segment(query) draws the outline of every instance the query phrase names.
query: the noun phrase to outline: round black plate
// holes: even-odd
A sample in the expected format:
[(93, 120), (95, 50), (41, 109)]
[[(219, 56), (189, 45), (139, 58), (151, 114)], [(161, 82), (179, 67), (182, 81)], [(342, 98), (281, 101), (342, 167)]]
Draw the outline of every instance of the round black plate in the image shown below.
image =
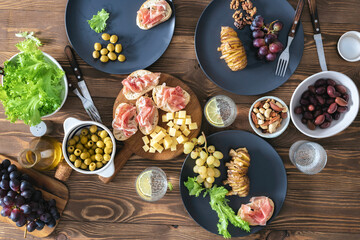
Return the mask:
[[(287, 190), (287, 178), (285, 169), (281, 158), (271, 145), (261, 138), (253, 134), (244, 131), (230, 130), (216, 133), (211, 135), (207, 138), (208, 144), (213, 145), (225, 155), (219, 169), (221, 172), (221, 176), (215, 180), (215, 184), (223, 186), (222, 182), (227, 178), (226, 168), (224, 162), (230, 161), (228, 154), (231, 148), (235, 149), (241, 147), (247, 147), (251, 158), (248, 175), (250, 179), (250, 191), (248, 196), (243, 198), (236, 196), (228, 196), (229, 204), (236, 213), (242, 204), (248, 203), (250, 198), (254, 196), (266, 196), (271, 198), (274, 202), (275, 207), (273, 217), (266, 223), (268, 224), (277, 216), (284, 202)], [(187, 188), (184, 185), (184, 181), (187, 181), (188, 176), (193, 177), (197, 175), (193, 171), (195, 161), (188, 156), (183, 165), (180, 177), (180, 190), (183, 203), (190, 216), (201, 226), (212, 233), (218, 234), (217, 226), (218, 218), (216, 212), (212, 210), (209, 204), (210, 200), (208, 194), (204, 199), (201, 194), (199, 197), (189, 196)], [(229, 223), (228, 229), (232, 237), (238, 237), (245, 236), (257, 232), (264, 227), (260, 226), (251, 227), (251, 233), (245, 232)]]
[[(213, 0), (206, 8), (203, 12), (198, 22), (195, 34), (195, 46), (197, 58), (202, 69), (209, 79), (222, 88), (233, 93), (243, 95), (258, 95), (272, 90), (278, 87), (287, 81), (294, 72), (300, 62), (302, 56), (304, 45), (304, 34), (302, 24), (300, 23), (294, 39), (290, 48), (290, 60), (285, 77), (279, 77), (274, 75), (278, 58), (273, 62), (265, 62), (257, 59), (256, 55), (257, 51), (252, 45), (252, 39), (250, 27), (246, 26), (243, 30), (236, 30), (245, 48), (248, 61), (247, 67), (241, 71), (233, 72), (230, 70), (224, 60), (220, 59), (221, 53), (216, 50), (220, 45), (220, 36), (221, 26), (229, 26), (235, 29), (232, 15), (235, 11), (229, 8), (230, 1), (218, 0)], [(266, 23), (276, 20), (282, 21), (285, 25), (279, 35), (280, 40), (285, 47), (287, 43), (287, 35), (292, 24), (295, 12), (291, 5), (286, 0), (257, 0), (252, 2), (258, 9), (257, 13), (263, 16)]]
[[(165, 22), (149, 30), (141, 30), (136, 24), (136, 18), (137, 12), (145, 0), (125, 0), (121, 1), (113, 0), (102, 1), (96, 0), (69, 0), (67, 5), (65, 17), (65, 22), (68, 39), (75, 50), (82, 59), (90, 65), (101, 71), (113, 74), (127, 74), (139, 69), (143, 69), (149, 66), (159, 59), (162, 54), (164, 53), (171, 41), (175, 26), (175, 14), (172, 2), (169, 3), (173, 11), (171, 18)], [(95, 42), (99, 42), (105, 47), (109, 42), (102, 40), (101, 33), (97, 33), (91, 29), (87, 21), (94, 15), (103, 8), (111, 14), (107, 22), (107, 27), (103, 33), (115, 34), (119, 36), (119, 41), (123, 46), (123, 53), (128, 60), (122, 63), (118, 61), (103, 63), (92, 58), (93, 47)]]

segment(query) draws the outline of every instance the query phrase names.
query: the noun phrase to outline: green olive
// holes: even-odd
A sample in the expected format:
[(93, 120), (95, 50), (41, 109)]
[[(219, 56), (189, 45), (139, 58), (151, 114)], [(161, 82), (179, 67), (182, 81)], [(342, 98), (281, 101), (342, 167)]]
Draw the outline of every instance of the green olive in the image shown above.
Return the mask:
[(101, 49), (100, 53), (102, 54), (100, 55), (104, 55), (108, 54), (108, 49), (104, 48), (102, 49)]
[(100, 162), (104, 163), (102, 164), (104, 165), (108, 162), (104, 160)]
[(96, 152), (92, 149), (89, 149), (88, 154), (89, 152), (90, 156), (94, 155), (95, 153)]
[(112, 144), (112, 141), (110, 137), (105, 137), (103, 140), (103, 141), (106, 145), (106, 142), (110, 141)]
[(83, 128), (81, 131), (81, 135), (84, 136), (86, 136), (89, 132), (90, 131), (86, 128)]
[(96, 125), (92, 125), (89, 130), (90, 130), (90, 131), (92, 134), (96, 132), (97, 130), (97, 126)]
[(78, 149), (83, 150), (84, 148), (82, 144), (81, 143), (77, 143), (79, 144), (76, 144), (75, 148)]
[(91, 149), (95, 150), (97, 147), (95, 143), (91, 148)]
[(80, 139), (81, 144), (86, 145), (86, 144), (88, 141), (87, 137), (85, 136), (81, 136), (81, 141)]
[(103, 154), (103, 149), (99, 148), (96, 148), (95, 151), (96, 154)]
[(84, 162), (86, 165), (90, 165), (92, 161), (90, 160), (92, 159), (88, 158), (84, 160)]
[(99, 170), (102, 166), (103, 168), (103, 163), (101, 162), (96, 162), (96, 166)]
[(95, 156), (95, 160), (98, 161), (103, 161), (103, 156), (100, 154), (96, 154)]
[(115, 50), (115, 46), (111, 43), (110, 42), (107, 46), (107, 48), (109, 52), (113, 52)]
[(101, 131), (100, 136), (102, 139), (106, 138), (108, 136), (108, 132), (107, 134), (106, 130), (102, 130), (104, 131)]
[(92, 171), (94, 171), (96, 168), (96, 164), (95, 163), (91, 163), (89, 166), (89, 170)]
[(97, 51), (101, 50), (101, 46), (102, 47), (100, 43), (95, 43), (94, 45), (94, 49)]
[(80, 139), (81, 138), (77, 135), (76, 135), (72, 138), (76, 141), (74, 142), (78, 142)]
[(94, 59), (96, 59), (100, 57), (100, 55), (99, 51), (93, 51), (93, 54), (92, 55)]
[(108, 62), (109, 61), (109, 57), (105, 55), (104, 55), (100, 57), (100, 61), (104, 63)]
[(74, 166), (77, 168), (79, 168), (81, 165), (82, 164), (81, 160), (77, 159), (76, 161), (75, 159)]
[(84, 170), (87, 169), (87, 165), (85, 163), (81, 163), (81, 164), (80, 168)]
[(97, 135), (93, 135), (92, 134), (91, 139), (93, 142), (97, 142), (99, 138)]
[(68, 141), (68, 145), (72, 146), (76, 144), (76, 143), (75, 139), (71, 139)]
[(75, 149), (74, 152), (75, 157), (76, 156), (80, 156), (82, 152), (80, 149)]
[(115, 61), (117, 58), (116, 54), (113, 52), (109, 52), (107, 56), (108, 56), (108, 57), (111, 61)]
[(88, 152), (88, 149), (84, 148), (82, 151), (83, 153)]
[(118, 60), (121, 62), (124, 62), (126, 59), (125, 55), (121, 54), (118, 56)]
[(89, 157), (90, 157), (88, 153), (87, 153), (84, 152), (80, 154), (80, 158), (83, 159), (83, 160), (88, 158)]
[(93, 155), (95, 154), (91, 155), (90, 159), (93, 161), (97, 160), (95, 159), (95, 155)]
[(104, 142), (102, 141), (97, 141), (96, 144), (98, 148), (104, 148)]
[(118, 36), (116, 35), (112, 35), (110, 38), (110, 42), (115, 44), (118, 40)]
[(89, 147), (92, 147), (94, 144), (94, 142), (90, 140), (91, 141), (88, 141), (86, 145)]
[(104, 150), (105, 155), (106, 154), (110, 154), (112, 152), (112, 148), (108, 147), (107, 146)]
[(103, 33), (102, 36), (101, 36), (103, 40), (108, 41), (110, 40), (110, 34), (106, 33)]
[(116, 44), (115, 47), (115, 51), (116, 53), (120, 53), (122, 50), (122, 45), (120, 44)]
[(75, 149), (74, 146), (68, 146), (67, 150), (69, 154), (70, 153), (73, 153)]
[(112, 157), (108, 154), (104, 154), (103, 157), (103, 158), (105, 161), (109, 161), (111, 158)]
[(76, 160), (76, 156), (73, 154), (72, 153), (69, 157), (69, 159), (72, 163), (73, 162)]

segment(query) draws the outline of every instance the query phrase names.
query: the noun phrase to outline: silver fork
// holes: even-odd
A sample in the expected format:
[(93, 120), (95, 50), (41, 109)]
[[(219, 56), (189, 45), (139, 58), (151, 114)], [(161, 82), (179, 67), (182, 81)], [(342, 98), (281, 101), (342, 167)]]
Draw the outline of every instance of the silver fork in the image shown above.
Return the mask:
[(281, 54), (279, 57), (276, 69), (275, 71), (275, 75), (282, 77), (284, 77), (288, 66), (290, 56), (289, 52), (289, 48), (294, 38), (298, 23), (299, 23), (300, 18), (304, 5), (304, 0), (299, 0), (297, 6), (295, 14), (293, 23), (288, 35), (288, 39), (286, 48), (285, 49)]
[(80, 99), (83, 105), (85, 110), (92, 120), (98, 122), (102, 123), (101, 118), (99, 114), (97, 109), (96, 108), (93, 103), (92, 103), (81, 95), (77, 88), (74, 88), (73, 91)]

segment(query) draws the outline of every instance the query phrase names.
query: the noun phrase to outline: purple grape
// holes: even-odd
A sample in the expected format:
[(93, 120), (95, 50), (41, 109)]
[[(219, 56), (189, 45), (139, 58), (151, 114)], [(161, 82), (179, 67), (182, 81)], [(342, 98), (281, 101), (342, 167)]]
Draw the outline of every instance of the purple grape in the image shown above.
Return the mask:
[(46, 223), (49, 223), (47, 222), (51, 221), (52, 217), (49, 213), (45, 213), (40, 216), (40, 220)]
[(14, 200), (17, 195), (18, 195), (17, 192), (13, 191), (14, 190), (10, 190), (6, 193), (8, 194), (6, 195), (10, 197)]
[(46, 224), (46, 225), (51, 228), (55, 227), (56, 223), (57, 222), (53, 219)]
[(14, 222), (17, 222), (20, 218), (22, 214), (20, 210), (16, 208), (12, 210), (10, 215), (10, 219)]
[(7, 206), (12, 206), (14, 203), (14, 199), (8, 196), (5, 196), (3, 199), (4, 204)]
[(37, 226), (36, 229), (38, 230), (42, 230), (44, 228), (45, 224), (43, 221), (39, 220), (36, 221)]
[(15, 205), (18, 207), (21, 207), (24, 203), (25, 205), (25, 198), (21, 196), (17, 195), (14, 200)]
[(4, 180), (9, 180), (9, 174), (6, 172), (5, 174), (4, 172), (1, 179)]
[(11, 207), (4, 207), (1, 211), (1, 216), (5, 217), (9, 217), (11, 213), (12, 210)]
[(2, 165), (4, 169), (6, 169), (10, 166), (11, 162), (7, 159), (5, 159), (4, 161), (3, 159)]
[(251, 31), (260, 30), (261, 30), (261, 28), (251, 25), (250, 26)]
[(10, 179), (9, 185), (12, 190), (17, 192), (18, 190), (19, 192), (20, 186), (20, 181), (16, 179), (12, 179), (11, 181)]
[(23, 212), (25, 214), (29, 214), (33, 211), (32, 210), (29, 204), (25, 204), (20, 207), (20, 208)]
[(19, 219), (16, 223), (16, 226), (20, 227), (24, 226), (27, 222), (26, 217), (23, 215), (21, 215)]
[(7, 169), (9, 173), (14, 172), (12, 171), (17, 171), (17, 167), (13, 164), (12, 164), (7, 168), (9, 169)]
[(266, 46), (261, 46), (258, 51), (258, 54), (262, 56), (266, 56), (269, 52), (268, 47)]
[(39, 201), (42, 197), (42, 192), (40, 190), (36, 190), (33, 195), (32, 198), (33, 201)]
[(24, 172), (21, 176), (21, 180), (25, 180), (26, 181), (31, 182), (31, 178), (26, 174)]
[(21, 175), (22, 174), (18, 171), (14, 171), (9, 174), (10, 179), (18, 179)]
[(268, 45), (275, 41), (277, 39), (277, 35), (273, 34), (274, 33), (270, 33), (266, 35), (265, 35), (264, 39), (266, 44), (268, 44)]
[(261, 48), (260, 47), (265, 45), (265, 40), (262, 38), (257, 38), (253, 40), (253, 46), (257, 48)]
[(281, 31), (283, 27), (283, 23), (280, 21), (278, 21), (274, 23), (273, 26), (273, 30), (277, 32)]
[(26, 199), (30, 199), (33, 193), (31, 190), (26, 190), (22, 192), (21, 191), (21, 196), (22, 196)]
[(277, 41), (275, 42), (274, 42), (269, 45), (269, 49), (271, 53), (277, 53), (281, 51), (282, 51), (283, 47), (284, 46), (280, 43), (282, 42)]
[(276, 54), (274, 53), (268, 53), (266, 56), (266, 60), (272, 62), (270, 61), (274, 61), (276, 58)]
[(37, 225), (35, 221), (31, 221), (27, 226), (27, 228), (28, 232), (32, 232), (36, 229)]
[(7, 191), (2, 189), (0, 189), (0, 197), (2, 198), (7, 195)]
[(260, 28), (264, 26), (264, 19), (261, 15), (257, 15), (254, 19), (252, 23), (253, 26), (258, 27)]
[(262, 30), (257, 30), (252, 33), (253, 38), (263, 38), (265, 34)]
[(20, 191), (22, 191), (29, 190), (33, 188), (31, 184), (27, 181), (23, 180), (24, 181), (21, 181), (20, 187)]

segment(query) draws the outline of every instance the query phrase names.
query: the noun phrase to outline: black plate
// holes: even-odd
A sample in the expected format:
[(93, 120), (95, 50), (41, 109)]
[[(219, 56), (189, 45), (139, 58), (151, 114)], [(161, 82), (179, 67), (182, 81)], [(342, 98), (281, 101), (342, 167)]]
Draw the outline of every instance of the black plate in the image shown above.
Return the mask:
[[(198, 22), (195, 34), (195, 46), (197, 58), (202, 69), (209, 79), (222, 88), (232, 93), (244, 95), (258, 95), (272, 90), (278, 87), (287, 81), (294, 72), (300, 62), (302, 56), (304, 45), (304, 34), (302, 24), (300, 23), (294, 39), (290, 48), (290, 60), (285, 77), (279, 77), (274, 75), (278, 58), (273, 62), (264, 62), (256, 58), (256, 50), (252, 45), (251, 31), (248, 25), (242, 30), (236, 30), (245, 48), (248, 61), (247, 67), (241, 71), (233, 72), (229, 69), (225, 61), (220, 59), (221, 53), (216, 50), (220, 45), (220, 36), (221, 26), (229, 26), (235, 29), (232, 14), (235, 12), (229, 8), (230, 1), (220, 0), (213, 0), (203, 12)], [(286, 47), (287, 39), (287, 35), (292, 24), (295, 12), (291, 5), (285, 0), (257, 0), (252, 2), (258, 9), (257, 13), (264, 17), (266, 23), (276, 20), (282, 21), (285, 25), (279, 35), (280, 40)]]
[[(99, 0), (69, 0), (67, 5), (65, 17), (65, 22), (68, 39), (75, 50), (82, 59), (90, 65), (101, 71), (113, 74), (127, 74), (139, 69), (143, 69), (149, 66), (159, 59), (162, 54), (164, 53), (171, 41), (175, 26), (175, 14), (172, 2), (169, 3), (173, 11), (172, 15), (169, 20), (149, 30), (141, 30), (136, 24), (136, 18), (137, 12), (145, 0), (122, 0), (124, 1), (110, 0), (105, 1)], [(119, 36), (119, 41), (123, 46), (123, 53), (127, 59), (123, 64), (118, 61), (103, 63), (98, 59), (96, 60), (92, 58), (93, 47), (95, 42), (100, 42), (104, 47), (109, 43), (101, 39), (101, 33), (97, 33), (91, 29), (87, 21), (103, 8), (111, 14), (107, 22), (107, 27), (103, 33), (115, 34)]]
[[(254, 196), (266, 196), (271, 198), (274, 202), (275, 207), (273, 217), (266, 223), (268, 224), (277, 216), (284, 202), (287, 190), (287, 178), (285, 169), (281, 158), (271, 145), (261, 138), (253, 134), (243, 131), (231, 130), (219, 132), (211, 135), (207, 139), (209, 144), (215, 146), (217, 150), (221, 151), (224, 155), (224, 157), (219, 168), (221, 172), (221, 176), (215, 180), (215, 184), (223, 186), (222, 182), (228, 177), (224, 163), (230, 161), (228, 153), (231, 148), (235, 149), (241, 147), (247, 147), (251, 158), (248, 175), (250, 179), (250, 191), (248, 196), (243, 198), (236, 196), (226, 197), (230, 200), (229, 204), (236, 213), (242, 204), (248, 203), (250, 198)], [(213, 233), (218, 234), (217, 228), (218, 218), (216, 212), (211, 209), (209, 202), (210, 200), (208, 194), (204, 199), (201, 194), (199, 197), (189, 196), (187, 188), (184, 185), (184, 181), (187, 181), (188, 176), (193, 177), (197, 175), (193, 171), (195, 161), (188, 156), (183, 165), (180, 178), (180, 191), (184, 206), (191, 217), (201, 226), (205, 229)], [(263, 228), (262, 226), (251, 227), (251, 233), (245, 232), (229, 223), (228, 229), (232, 237), (239, 237), (248, 235), (257, 232)]]

